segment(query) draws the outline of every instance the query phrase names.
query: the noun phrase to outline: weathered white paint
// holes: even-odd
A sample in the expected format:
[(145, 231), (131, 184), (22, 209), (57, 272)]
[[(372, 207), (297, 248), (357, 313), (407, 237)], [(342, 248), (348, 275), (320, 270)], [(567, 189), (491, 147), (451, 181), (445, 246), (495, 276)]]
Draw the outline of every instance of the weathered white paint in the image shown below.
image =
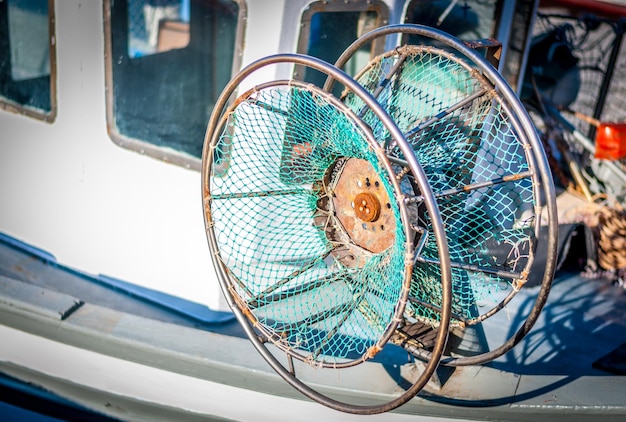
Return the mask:
[[(215, 309), (226, 309), (211, 263), (203, 225), (199, 172), (168, 164), (116, 146), (107, 135), (105, 112), (104, 45), (102, 2), (56, 1), (56, 34), (58, 109), (56, 121), (50, 124), (4, 111), (0, 113), (0, 231), (51, 252), (60, 262), (94, 274), (101, 273), (206, 304)], [(282, 1), (250, 2), (248, 9), (249, 26), (246, 32), (246, 62), (275, 51), (280, 37), (280, 31), (263, 31), (267, 27), (280, 28), (281, 19)]]
[[(123, 360), (60, 343), (0, 325), (0, 367), (9, 364), (24, 368), (83, 387), (87, 395), (89, 391), (112, 393), (116, 396), (130, 399), (135, 402), (153, 403), (157, 409), (161, 405), (205, 415), (218, 415), (223, 418), (244, 421), (272, 422), (286, 420), (362, 421), (364, 416), (341, 413), (308, 400), (291, 399), (221, 384)], [(451, 419), (391, 413), (367, 416), (368, 421), (382, 421), (445, 422)], [(114, 401), (93, 406), (95, 410), (128, 420), (142, 419), (141, 415), (136, 415), (116, 406)], [(151, 416), (158, 421), (159, 414)]]
[[(0, 111), (0, 231), (50, 252), (62, 263), (93, 274), (104, 274), (206, 304), (214, 309), (227, 309), (210, 258), (203, 223), (199, 172), (168, 164), (115, 145), (107, 135), (105, 101), (105, 64), (102, 1), (63, 0), (55, 2), (58, 112), (56, 120), (50, 124), (5, 111)], [(295, 51), (302, 13), (312, 0), (263, 0), (246, 2), (247, 14), (242, 65), (275, 53)], [(243, 84), (242, 89), (258, 82), (289, 76), (289, 68), (269, 67), (257, 72)], [(397, 22), (404, 11), (406, 1), (388, 0), (390, 23)]]

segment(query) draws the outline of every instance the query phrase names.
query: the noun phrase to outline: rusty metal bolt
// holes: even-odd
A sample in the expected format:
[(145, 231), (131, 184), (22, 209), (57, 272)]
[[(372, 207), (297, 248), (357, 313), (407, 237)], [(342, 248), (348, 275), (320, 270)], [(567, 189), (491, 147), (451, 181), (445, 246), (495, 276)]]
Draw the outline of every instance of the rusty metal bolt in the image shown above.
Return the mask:
[(379, 201), (376, 196), (370, 193), (366, 192), (362, 192), (357, 195), (354, 200), (355, 208), (355, 213), (357, 217), (363, 221), (368, 222), (372, 222), (377, 220), (380, 214), (380, 210), (381, 206)]

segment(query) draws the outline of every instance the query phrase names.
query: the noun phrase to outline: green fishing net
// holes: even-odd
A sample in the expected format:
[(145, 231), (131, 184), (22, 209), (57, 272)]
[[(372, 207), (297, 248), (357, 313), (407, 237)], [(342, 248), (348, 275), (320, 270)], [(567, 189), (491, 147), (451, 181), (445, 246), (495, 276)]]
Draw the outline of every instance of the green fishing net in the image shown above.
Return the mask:
[[(533, 163), (523, 137), (519, 136), (506, 104), (489, 81), (474, 68), (451, 53), (431, 46), (403, 46), (377, 57), (356, 76), (358, 82), (371, 92), (403, 131), (427, 177), (438, 204), (445, 228), (452, 266), (453, 318), (455, 322), (471, 323), (477, 321), (517, 290), (526, 281), (532, 260), (538, 218), (535, 211), (536, 199), (533, 190)], [(434, 236), (429, 236), (420, 250), (411, 285), (411, 304), (407, 309), (407, 316), (424, 320), (436, 325), (440, 315), (441, 295), (440, 273)], [(360, 99), (348, 93), (343, 100), (372, 127), (377, 138), (386, 140), (387, 154), (403, 159), (401, 153)], [(419, 218), (416, 224), (428, 231), (429, 217), (418, 208), (414, 213)], [(420, 196), (413, 184), (403, 184), (403, 190), (407, 195)]]
[[(212, 161), (208, 199), (210, 206), (210, 225), (215, 235), (221, 261), (229, 283), (228, 288), (238, 308), (267, 339), (292, 356), (317, 366), (334, 366), (371, 357), (398, 319), (398, 302), (409, 286), (412, 263), (406, 263), (407, 234), (402, 229), (400, 210), (389, 172), (371, 147), (368, 136), (340, 102), (332, 103), (328, 95), (315, 87), (277, 82), (272, 85), (252, 90), (237, 99), (234, 106), (227, 110), (211, 153)], [(375, 243), (377, 233), (384, 233), (385, 243)], [(354, 192), (365, 199), (355, 204)], [(370, 213), (377, 213), (377, 217), (370, 222)]]

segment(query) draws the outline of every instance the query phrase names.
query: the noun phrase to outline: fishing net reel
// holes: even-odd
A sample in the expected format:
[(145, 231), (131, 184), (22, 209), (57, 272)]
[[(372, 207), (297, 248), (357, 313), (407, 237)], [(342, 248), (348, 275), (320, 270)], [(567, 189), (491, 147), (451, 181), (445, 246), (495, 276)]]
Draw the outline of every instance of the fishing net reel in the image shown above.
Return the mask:
[[(551, 224), (555, 218), (554, 195), (541, 147), (523, 109), (500, 75), (481, 57), (455, 39), (426, 27), (402, 25), (378, 29), (354, 42), (334, 66), (312, 57), (290, 53), (267, 57), (248, 66), (233, 78), (218, 100), (208, 127), (203, 153), (202, 186), (205, 221), (213, 262), (228, 302), (256, 349), (277, 373), (307, 397), (341, 411), (364, 414), (385, 412), (406, 403), (426, 385), (441, 361), (453, 365), (481, 363), (499, 356), (521, 339), (518, 335), (490, 352), (466, 358), (452, 357), (446, 347), (450, 327), (477, 324), (504, 307), (527, 280), (539, 238), (540, 212), (545, 212)], [(322, 385), (327, 370), (335, 382), (380, 355), (396, 364), (398, 345), (425, 362), (402, 392), (380, 403), (373, 399), (358, 403), (338, 398)], [(406, 45), (387, 52), (371, 61), (354, 79), (340, 69), (359, 47), (375, 38), (399, 33), (418, 34), (443, 46)], [(276, 80), (253, 86), (230, 101), (252, 75), (266, 67), (285, 64), (308, 67), (327, 75), (324, 89), (295, 80)], [(523, 336), (531, 327), (545, 300), (554, 267), (556, 224), (552, 224), (547, 241), (549, 253), (542, 289), (532, 313), (518, 333)], [(501, 257), (489, 252), (492, 245), (511, 245)], [(478, 302), (493, 298), (489, 311), (478, 312)], [(335, 83), (344, 87), (340, 99), (330, 92)], [(414, 332), (429, 328), (428, 343)], [(504, 287), (511, 292), (499, 297)]]
[[(334, 64), (341, 69), (360, 48), (376, 39), (391, 36), (419, 40), (420, 45), (404, 44), (375, 57), (354, 78), (375, 97), (402, 131), (426, 175), (444, 223), (452, 274), (452, 326), (462, 328), (477, 325), (506, 307), (530, 279), (531, 273), (541, 286), (530, 314), (516, 332), (502, 344), (487, 351), (466, 356), (444, 355), (442, 362), (452, 366), (472, 365), (488, 362), (507, 352), (525, 336), (533, 325), (547, 298), (555, 268), (558, 230), (554, 188), (546, 157), (531, 120), (518, 98), (497, 71), (477, 48), (489, 42), (464, 43), (440, 31), (417, 25), (392, 25), (374, 30), (354, 42)], [(438, 263), (435, 256), (436, 247), (427, 241), (417, 259), (405, 318), (393, 339), (420, 358), (429, 356), (428, 347), (411, 333), (424, 332), (424, 326), (439, 327), (437, 310), (431, 307), (438, 292), (431, 276)], [(348, 92), (341, 99), (354, 110), (362, 110), (362, 104)], [(545, 266), (533, 266), (540, 242), (546, 255)], [(402, 162), (403, 155), (392, 145), (387, 148), (387, 155), (397, 162)], [(328, 79), (325, 89), (332, 89), (333, 81)], [(412, 194), (410, 187), (404, 192), (408, 197)], [(368, 122), (368, 113), (363, 113), (363, 119)]]

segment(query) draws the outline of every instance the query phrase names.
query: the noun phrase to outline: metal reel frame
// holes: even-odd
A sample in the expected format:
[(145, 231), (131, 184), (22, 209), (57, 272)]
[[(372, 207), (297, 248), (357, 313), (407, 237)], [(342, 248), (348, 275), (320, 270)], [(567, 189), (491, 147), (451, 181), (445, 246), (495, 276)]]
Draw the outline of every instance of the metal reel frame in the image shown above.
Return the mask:
[[(211, 257), (222, 289), (233, 312), (256, 349), (275, 371), (292, 386), (306, 396), (328, 407), (345, 412), (359, 414), (373, 414), (389, 411), (407, 402), (425, 386), (435, 371), (446, 346), (451, 315), (451, 274), (444, 228), (435, 199), (430, 189), (425, 175), (401, 131), (376, 100), (361, 86), (343, 71), (319, 59), (297, 54), (279, 54), (258, 60), (240, 71), (229, 83), (220, 95), (210, 119), (206, 133), (202, 159), (202, 194), (206, 232), (211, 252)], [(259, 335), (254, 319), (239, 306), (228, 267), (220, 257), (220, 248), (215, 231), (211, 208), (211, 174), (214, 163), (214, 152), (229, 113), (245, 96), (256, 88), (249, 90), (228, 106), (229, 100), (243, 81), (256, 71), (268, 66), (282, 63), (293, 64), (312, 68), (323, 73), (342, 84), (357, 95), (377, 117), (404, 153), (411, 173), (419, 188), (426, 208), (432, 221), (432, 230), (436, 240), (439, 254), (443, 300), (441, 314), (442, 329), (437, 333), (436, 344), (428, 357), (425, 367), (412, 386), (405, 390), (401, 395), (386, 403), (371, 405), (357, 405), (338, 401), (319, 392), (297, 377), (294, 370), (292, 358), (297, 356), (286, 351), (287, 365), (283, 364), (267, 346), (268, 339)], [(402, 295), (398, 304), (393, 322), (374, 348), (372, 356), (385, 345), (395, 330), (405, 307), (411, 280), (411, 271), (408, 271)], [(370, 129), (353, 113), (351, 117), (364, 133), (369, 133), (368, 142), (381, 161), (386, 162), (389, 170), (389, 163)], [(407, 236), (405, 262), (407, 268), (412, 269), (415, 251), (411, 237)], [(404, 208), (402, 215), (402, 224), (406, 233), (413, 233), (414, 229)], [(342, 106), (341, 102), (328, 93), (328, 99), (336, 106)], [(403, 196), (396, 191), (396, 201), (403, 201)], [(265, 88), (273, 83), (258, 85)], [(289, 83), (283, 80), (274, 83)]]
[[(443, 356), (442, 364), (450, 366), (462, 366), (482, 364), (497, 358), (512, 349), (529, 332), (536, 321), (548, 297), (556, 265), (558, 232), (555, 191), (547, 159), (535, 128), (526, 110), (511, 88), (494, 67), (476, 51), (458, 39), (442, 31), (421, 25), (411, 24), (400, 24), (381, 27), (363, 35), (347, 48), (334, 65), (341, 69), (362, 46), (376, 39), (390, 35), (417, 35), (426, 37), (443, 44), (471, 60), (471, 65), (477, 69), (476, 75), (489, 81), (502, 99), (515, 129), (525, 141), (526, 149), (526, 157), (533, 172), (538, 181), (533, 184), (534, 197), (537, 202), (535, 213), (541, 219), (542, 197), (546, 200), (545, 206), (548, 229), (547, 240), (547, 259), (540, 289), (534, 304), (528, 316), (520, 328), (500, 346), (490, 351), (472, 356), (459, 357)], [(490, 317), (505, 307), (517, 293), (515, 289), (492, 309), (465, 324), (477, 324)], [(428, 359), (432, 356), (426, 349), (407, 344), (406, 349), (419, 358)], [(335, 81), (329, 76), (324, 86), (324, 90), (331, 91)], [(538, 220), (535, 226), (535, 235), (537, 240), (541, 239)], [(528, 271), (532, 260), (527, 266)], [(376, 97), (378, 93), (372, 93)]]

